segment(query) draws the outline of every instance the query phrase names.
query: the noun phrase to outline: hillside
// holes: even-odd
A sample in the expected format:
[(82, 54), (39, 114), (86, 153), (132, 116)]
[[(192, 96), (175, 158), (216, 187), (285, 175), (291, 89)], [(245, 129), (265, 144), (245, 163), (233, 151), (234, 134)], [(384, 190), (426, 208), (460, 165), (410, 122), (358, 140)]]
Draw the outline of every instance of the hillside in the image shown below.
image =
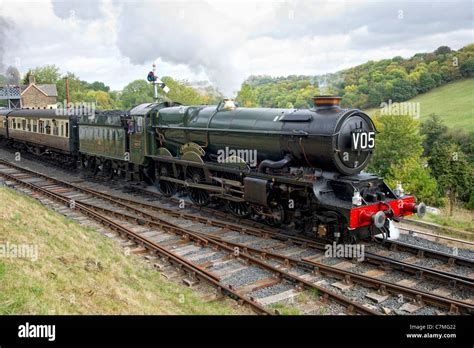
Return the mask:
[[(426, 93), (417, 96), (407, 101), (420, 104), (420, 120), (423, 121), (429, 114), (437, 114), (449, 128), (461, 128), (474, 134), (474, 78), (453, 82), (448, 84), (434, 89)], [(380, 111), (377, 107), (364, 110), (372, 115)]]
[[(232, 308), (229, 301), (205, 301), (188, 288), (165, 280), (160, 274), (141, 258), (134, 255), (126, 256), (121, 246), (117, 243), (92, 229), (83, 227), (59, 214), (47, 209), (33, 199), (6, 188), (0, 188), (0, 314), (239, 314), (240, 310)], [(30, 250), (28, 257), (13, 257), (13, 250)]]
[(405, 58), (400, 56), (376, 61), (372, 61), (330, 74), (314, 76), (304, 76), (290, 75), (285, 77), (257, 76), (250, 76), (242, 85), (237, 97), (241, 105), (248, 106), (295, 108), (302, 108), (311, 107), (311, 96), (318, 94), (327, 94), (338, 95), (342, 97), (341, 105), (345, 107), (351, 107), (363, 109), (377, 108), (383, 101), (402, 102), (426, 93), (436, 88), (457, 81), (474, 77), (474, 44), (470, 44), (458, 50), (454, 50), (444, 45), (431, 52), (417, 53), (411, 57)]

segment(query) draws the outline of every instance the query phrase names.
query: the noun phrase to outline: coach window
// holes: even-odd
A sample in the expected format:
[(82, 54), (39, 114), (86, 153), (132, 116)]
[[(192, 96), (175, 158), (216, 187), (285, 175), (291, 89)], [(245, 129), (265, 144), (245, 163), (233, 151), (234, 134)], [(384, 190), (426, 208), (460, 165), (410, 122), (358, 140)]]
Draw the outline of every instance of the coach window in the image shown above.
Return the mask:
[(52, 121), (53, 135), (58, 136), (59, 134), (59, 132), (57, 122), (54, 118)]
[(40, 120), (39, 123), (39, 133), (44, 133), (44, 121)]
[(60, 134), (63, 138), (64, 134), (64, 125), (62, 121), (61, 124), (61, 132)]
[(69, 135), (68, 121), (67, 123), (66, 121), (65, 126), (65, 136), (68, 137)]
[(21, 126), (22, 130), (26, 130), (26, 120), (22, 119), (24, 120), (21, 120)]
[(34, 133), (38, 132), (38, 126), (37, 128), (38, 121), (36, 120), (31, 121), (33, 122), (33, 132), (36, 132)]

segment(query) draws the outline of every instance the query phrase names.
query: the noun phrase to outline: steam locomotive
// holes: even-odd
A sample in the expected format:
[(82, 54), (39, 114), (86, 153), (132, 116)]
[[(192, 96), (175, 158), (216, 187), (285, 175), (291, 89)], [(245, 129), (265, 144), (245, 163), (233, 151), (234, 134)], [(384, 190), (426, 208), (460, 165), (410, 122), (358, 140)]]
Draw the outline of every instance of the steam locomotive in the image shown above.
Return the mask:
[(58, 116), (57, 110), (0, 110), (0, 137), (15, 147), (74, 166), (78, 165), (93, 174), (110, 178), (117, 176), (153, 183), (164, 196), (171, 196), (184, 191), (193, 203), (200, 206), (223, 206), (237, 217), (256, 219), (273, 226), (285, 225), (291, 230), (332, 241), (349, 243), (379, 235), (390, 237), (389, 223), (415, 213), (422, 217), (427, 209), (423, 203), (415, 204), (414, 197), (404, 195), (401, 186), (392, 191), (379, 176), (363, 172), (375, 148), (376, 129), (369, 116), (358, 109), (342, 109), (339, 105), (340, 97), (319, 96), (314, 98), (314, 107), (310, 109), (240, 108), (231, 100), (225, 99), (216, 106), (186, 106), (166, 101), (139, 105), (126, 112), (118, 111), (101, 112), (91, 115), (67, 112), (68, 116)]

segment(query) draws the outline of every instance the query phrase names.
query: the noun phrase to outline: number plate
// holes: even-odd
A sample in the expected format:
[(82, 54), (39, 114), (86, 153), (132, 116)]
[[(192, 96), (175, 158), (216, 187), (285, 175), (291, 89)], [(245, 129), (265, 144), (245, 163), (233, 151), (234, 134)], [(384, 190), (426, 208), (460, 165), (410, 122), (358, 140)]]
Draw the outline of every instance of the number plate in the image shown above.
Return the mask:
[(367, 132), (368, 131), (356, 130), (351, 133), (351, 146), (352, 150), (357, 151), (368, 151), (374, 148), (375, 144), (375, 132), (371, 131)]

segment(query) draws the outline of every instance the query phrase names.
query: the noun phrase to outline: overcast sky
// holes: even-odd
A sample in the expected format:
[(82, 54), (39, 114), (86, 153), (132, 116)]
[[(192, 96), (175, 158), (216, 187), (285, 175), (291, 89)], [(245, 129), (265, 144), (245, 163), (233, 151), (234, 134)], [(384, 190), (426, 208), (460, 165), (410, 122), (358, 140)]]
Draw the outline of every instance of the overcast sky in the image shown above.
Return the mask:
[(294, 74), (309, 74), (314, 75), (332, 72), (366, 62), (399, 55), (408, 57), (418, 52), (432, 51), (443, 44), (456, 49), (474, 41), (474, 0), (458, 1), (295, 1), (204, 1), (70, 0), (20, 1), (0, 0), (0, 69), (10, 65), (17, 66), (22, 73), (33, 67), (48, 64), (56, 64), (62, 72), (71, 71), (86, 81), (100, 80), (115, 89), (120, 89), (133, 80), (146, 77), (152, 63), (157, 62), (157, 75), (190, 80), (209, 80), (230, 96), (238, 89), (241, 83), (251, 74), (267, 74), (275, 76)]

